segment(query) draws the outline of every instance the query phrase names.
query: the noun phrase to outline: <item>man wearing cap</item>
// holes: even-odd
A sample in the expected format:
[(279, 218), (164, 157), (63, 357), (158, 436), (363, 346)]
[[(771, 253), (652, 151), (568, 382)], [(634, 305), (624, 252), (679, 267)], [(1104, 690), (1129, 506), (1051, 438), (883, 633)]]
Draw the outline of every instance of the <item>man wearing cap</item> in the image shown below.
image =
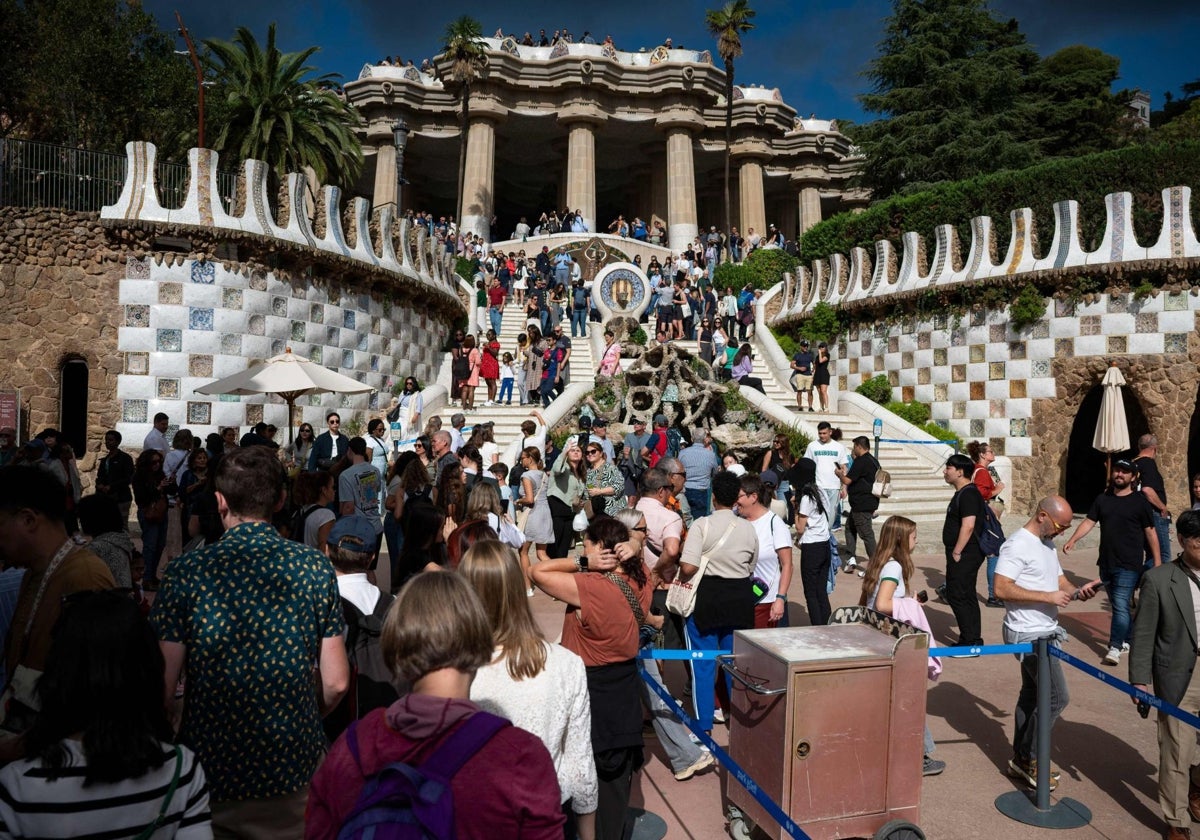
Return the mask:
[(608, 463), (615, 464), (615, 451), (612, 443), (607, 437), (607, 420), (601, 417), (597, 417), (592, 420), (591, 439), (599, 445), (604, 453)]
[(793, 377), (793, 383), (797, 390), (797, 406), (799, 410), (804, 411), (803, 396), (808, 395), (808, 410), (814, 413), (813, 400), (813, 381), (815, 360), (810, 350), (808, 340), (802, 339), (800, 343), (800, 349), (793, 357), (791, 361), (791, 367), (794, 372)]
[(1160, 566), (1161, 558), (1152, 508), (1146, 496), (1134, 490), (1138, 470), (1130, 460), (1120, 459), (1113, 464), (1109, 488), (1094, 501), (1086, 517), (1063, 547), (1064, 552), (1069, 553), (1078, 541), (1099, 524), (1101, 529), (1098, 565), (1100, 570), (1100, 578), (1106, 589), (1112, 610), (1108, 650), (1102, 661), (1108, 665), (1119, 665), (1121, 653), (1129, 649), (1131, 622), (1131, 602), (1144, 568), (1144, 556), (1148, 550), (1154, 566)]
[(719, 462), (711, 447), (711, 436), (706, 428), (698, 426), (692, 429), (692, 444), (681, 450), (677, 459), (686, 473), (684, 492), (692, 516), (696, 518), (708, 516), (710, 512), (710, 494), (713, 477), (719, 468)]
[(378, 469), (367, 457), (367, 445), (362, 437), (354, 437), (349, 440), (348, 456), (352, 465), (341, 472), (338, 478), (338, 497), (340, 501), (340, 517), (358, 515), (371, 520), (377, 538), (372, 548), (378, 554), (384, 530), (379, 511), (383, 485), (383, 478)]

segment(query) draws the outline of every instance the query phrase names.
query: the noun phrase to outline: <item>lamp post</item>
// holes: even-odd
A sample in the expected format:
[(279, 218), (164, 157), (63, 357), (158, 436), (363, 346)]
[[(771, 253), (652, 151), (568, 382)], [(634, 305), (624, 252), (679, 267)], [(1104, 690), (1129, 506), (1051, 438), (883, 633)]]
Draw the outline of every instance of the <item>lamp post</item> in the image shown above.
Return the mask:
[(402, 187), (405, 182), (403, 178), (404, 153), (408, 142), (409, 128), (406, 122), (401, 117), (391, 127), (396, 155), (396, 215), (399, 220), (402, 211), (401, 204)]
[(189, 32), (184, 24), (181, 14), (176, 10), (176, 16), (178, 24), (178, 32), (184, 38), (187, 48), (187, 52), (177, 51), (177, 54), (184, 54), (189, 56), (195, 72), (198, 98), (198, 147), (205, 148), (205, 103), (204, 90), (206, 86), (202, 67)]

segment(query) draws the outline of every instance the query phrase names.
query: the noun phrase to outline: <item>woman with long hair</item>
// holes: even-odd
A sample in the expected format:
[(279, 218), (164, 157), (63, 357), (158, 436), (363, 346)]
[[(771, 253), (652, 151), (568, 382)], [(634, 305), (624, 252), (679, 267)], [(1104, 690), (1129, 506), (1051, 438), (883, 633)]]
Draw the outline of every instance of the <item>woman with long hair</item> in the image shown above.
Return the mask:
[(476, 341), (473, 335), (467, 334), (463, 340), (462, 356), (466, 359), (465, 374), (460, 384), (460, 392), (461, 406), (463, 410), (474, 410), (474, 395), (479, 382), (480, 368), (482, 361), (482, 355), (476, 345)]
[(753, 355), (751, 345), (747, 342), (741, 345), (733, 359), (731, 375), (733, 379), (742, 387), (748, 387), (757, 390), (761, 393), (765, 393), (761, 378), (749, 376), (753, 369)]
[(448, 561), (445, 538), (446, 515), (439, 509), (423, 499), (408, 505), (406, 514), (408, 525), (406, 536), (391, 583), (393, 594), (401, 589), (408, 580), (423, 571), (439, 570), (447, 567)]
[[(917, 543), (916, 522), (905, 517), (893, 515), (884, 522), (876, 549), (870, 559), (863, 580), (858, 604), (891, 616), (895, 614), (896, 600), (912, 597), (911, 585), (914, 568), (912, 555)], [(931, 757), (936, 747), (927, 724), (924, 730), (924, 752), (923, 775), (937, 775), (945, 769), (945, 762)]]
[(771, 448), (764, 453), (760, 474), (770, 470), (776, 473), (780, 480), (776, 488), (775, 498), (785, 501), (789, 501), (790, 481), (784, 476), (795, 466), (795, 460), (792, 453), (790, 440), (787, 434), (775, 434)]
[(512, 548), (497, 541), (479, 541), (465, 555), (458, 571), (478, 594), (491, 625), (494, 651), (491, 663), (480, 668), (471, 689), (471, 699), (483, 709), (513, 720), (513, 724), (538, 736), (550, 752), (556, 770), (564, 811), (578, 816), (578, 835), (585, 840), (595, 837), (595, 812), (597, 805), (597, 779), (591, 740), (591, 723), (586, 672), (582, 658), (563, 647), (544, 640), (527, 601), (525, 579)]
[[(993, 506), (998, 517), (1003, 513), (1002, 502), (997, 501), (1005, 486), (998, 478), (992, 465), (996, 457), (995, 453), (988, 441), (972, 441), (967, 444), (966, 452), (976, 466), (972, 479), (986, 503)], [(988, 607), (1004, 608), (1004, 602), (995, 597), (994, 582), (999, 555), (986, 556), (986, 575), (988, 595), (986, 603)]]
[(820, 405), (821, 412), (828, 412), (829, 401), (828, 390), (831, 379), (829, 368), (831, 358), (827, 343), (822, 341), (817, 344), (814, 365), (813, 383)]
[(437, 485), (434, 489), (433, 502), (444, 514), (450, 524), (448, 530), (452, 530), (464, 521), (466, 493), (465, 481), (462, 467), (458, 463), (448, 464), (443, 468), (441, 477)]
[(524, 447), (519, 455), (520, 464), (524, 469), (521, 476), (520, 495), (516, 503), (517, 511), (525, 510), (529, 511), (523, 530), (527, 540), (536, 546), (537, 557), (540, 562), (550, 560), (548, 549), (554, 542), (554, 531), (553, 520), (547, 495), (548, 478), (543, 470), (541, 450), (535, 446)]
[(173, 744), (174, 736), (163, 701), (164, 660), (154, 631), (133, 599), (116, 591), (77, 592), (65, 599), (37, 692), (41, 707), (32, 726), (23, 737), (25, 757), (0, 769), (0, 819), (6, 837), (75, 837), (90, 836), (174, 838), (196, 840), (212, 837), (210, 807), (204, 772), (190, 748)]
[(587, 470), (578, 436), (572, 436), (567, 439), (560, 454), (548, 474), (547, 496), (553, 525), (554, 541), (548, 550), (551, 557), (565, 557), (575, 543), (575, 532), (572, 524), (576, 513), (582, 510), (584, 501), (587, 497)]
[(497, 535), (499, 540), (517, 552), (522, 571), (525, 576), (527, 595), (533, 595), (529, 578), (529, 560), (528, 553), (530, 542), (506, 512), (499, 495), (494, 488), (487, 484), (478, 484), (469, 494), (467, 504), (467, 518), (483, 520)]
[[(549, 595), (568, 604), (562, 627), (561, 644), (581, 657), (586, 667), (592, 723), (592, 744), (599, 783), (596, 836), (602, 840), (616, 840), (622, 837), (633, 774), (643, 763), (642, 711), (636, 658), (640, 644), (641, 626), (649, 621), (652, 594), (640, 553), (613, 566), (613, 548), (629, 539), (629, 529), (618, 520), (599, 516), (584, 533), (584, 555), (578, 559), (558, 559), (536, 565), (531, 572), (536, 586)], [(612, 571), (599, 572), (601, 564)]]
[(328, 536), (336, 518), (329, 506), (333, 503), (335, 494), (335, 483), (331, 472), (323, 470), (303, 472), (296, 478), (293, 501), (297, 507), (297, 514), (294, 520), (299, 527), (299, 532), (291, 534), (291, 538), (319, 551), (324, 555)]
[(480, 709), (469, 697), (476, 672), (494, 658), (493, 634), (484, 608), (469, 584), (457, 574), (420, 574), (405, 587), (388, 613), (381, 636), (382, 652), (395, 676), (411, 683), (412, 691), (386, 709), (374, 709), (338, 738), (312, 780), (308, 799), (305, 838), (334, 838), (349, 818), (365, 786), (390, 764), (401, 762), (418, 767), (445, 749), (449, 739), (464, 733), (478, 748), (457, 747), (469, 756), (449, 781), (453, 804), (453, 834), (460, 838), (512, 838), (518, 840), (562, 838), (564, 823), (554, 764), (540, 738)]
[(797, 480), (794, 490), (795, 511), (794, 522), (796, 532), (800, 539), (800, 572), (810, 623), (815, 626), (827, 624), (831, 613), (827, 587), (831, 558), (830, 533), (823, 494), (816, 484), (816, 464), (811, 458), (800, 458), (793, 472)]
[(308, 462), (315, 440), (315, 433), (312, 424), (305, 422), (300, 424), (293, 447), (292, 463), (303, 468)]
[(384, 532), (389, 558), (397, 558), (405, 535), (400, 527), (399, 517), (403, 508), (402, 477), (410, 464), (417, 463), (420, 470), (418, 455), (410, 450), (401, 453), (389, 466), (386, 477), (386, 487), (383, 504), (384, 508)]
[(142, 451), (136, 459), (132, 487), (137, 509), (137, 520), (141, 532), (144, 573), (143, 588), (154, 591), (159, 586), (158, 568), (165, 544), (169, 507), (165, 488), (167, 480), (163, 470), (164, 455), (158, 450), (148, 449)]

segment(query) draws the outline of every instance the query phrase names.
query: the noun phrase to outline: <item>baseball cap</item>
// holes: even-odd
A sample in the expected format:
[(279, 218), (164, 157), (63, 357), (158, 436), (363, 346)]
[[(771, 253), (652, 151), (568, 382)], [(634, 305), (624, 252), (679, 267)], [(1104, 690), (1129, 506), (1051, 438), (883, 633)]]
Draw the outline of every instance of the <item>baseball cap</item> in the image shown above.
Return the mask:
[(799, 343), (801, 347), (808, 347), (810, 342), (806, 339), (802, 339)]
[(1129, 459), (1119, 459), (1113, 463), (1112, 468), (1114, 471), (1119, 470), (1133, 474), (1138, 474), (1138, 469)]
[(645, 425), (647, 421), (643, 418), (633, 418), (631, 421), (632, 425)]
[(760, 473), (760, 480), (765, 484), (776, 488), (779, 484), (779, 478), (777, 473), (773, 470), (768, 469)]
[(602, 427), (607, 427), (607, 420), (601, 417), (597, 417), (592, 420), (592, 424), (593, 428)]
[(668, 421), (667, 417), (663, 414), (660, 413), (655, 415), (653, 419), (655, 425), (667, 425)]
[[(344, 548), (354, 551), (374, 551), (377, 538), (376, 530), (368, 518), (358, 514), (342, 517), (336, 520), (327, 537), (327, 543), (335, 548)], [(352, 541), (343, 546), (342, 542), (348, 539)]]

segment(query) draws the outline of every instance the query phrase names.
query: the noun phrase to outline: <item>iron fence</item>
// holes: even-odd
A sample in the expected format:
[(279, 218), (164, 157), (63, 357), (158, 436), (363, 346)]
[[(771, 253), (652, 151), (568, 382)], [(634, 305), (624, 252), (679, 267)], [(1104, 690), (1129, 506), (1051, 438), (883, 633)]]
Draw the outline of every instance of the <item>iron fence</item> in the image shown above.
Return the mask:
[[(126, 178), (128, 162), (126, 155), (98, 152), (52, 144), (8, 138), (0, 140), (0, 206), (51, 207), (86, 212), (98, 212), (103, 206), (115, 204), (119, 198)], [(190, 169), (187, 164), (159, 161), (155, 164), (159, 203), (167, 209), (182, 207), (187, 195)], [(236, 191), (238, 172), (219, 171), (217, 176), (219, 198), (226, 212), (231, 212)]]

